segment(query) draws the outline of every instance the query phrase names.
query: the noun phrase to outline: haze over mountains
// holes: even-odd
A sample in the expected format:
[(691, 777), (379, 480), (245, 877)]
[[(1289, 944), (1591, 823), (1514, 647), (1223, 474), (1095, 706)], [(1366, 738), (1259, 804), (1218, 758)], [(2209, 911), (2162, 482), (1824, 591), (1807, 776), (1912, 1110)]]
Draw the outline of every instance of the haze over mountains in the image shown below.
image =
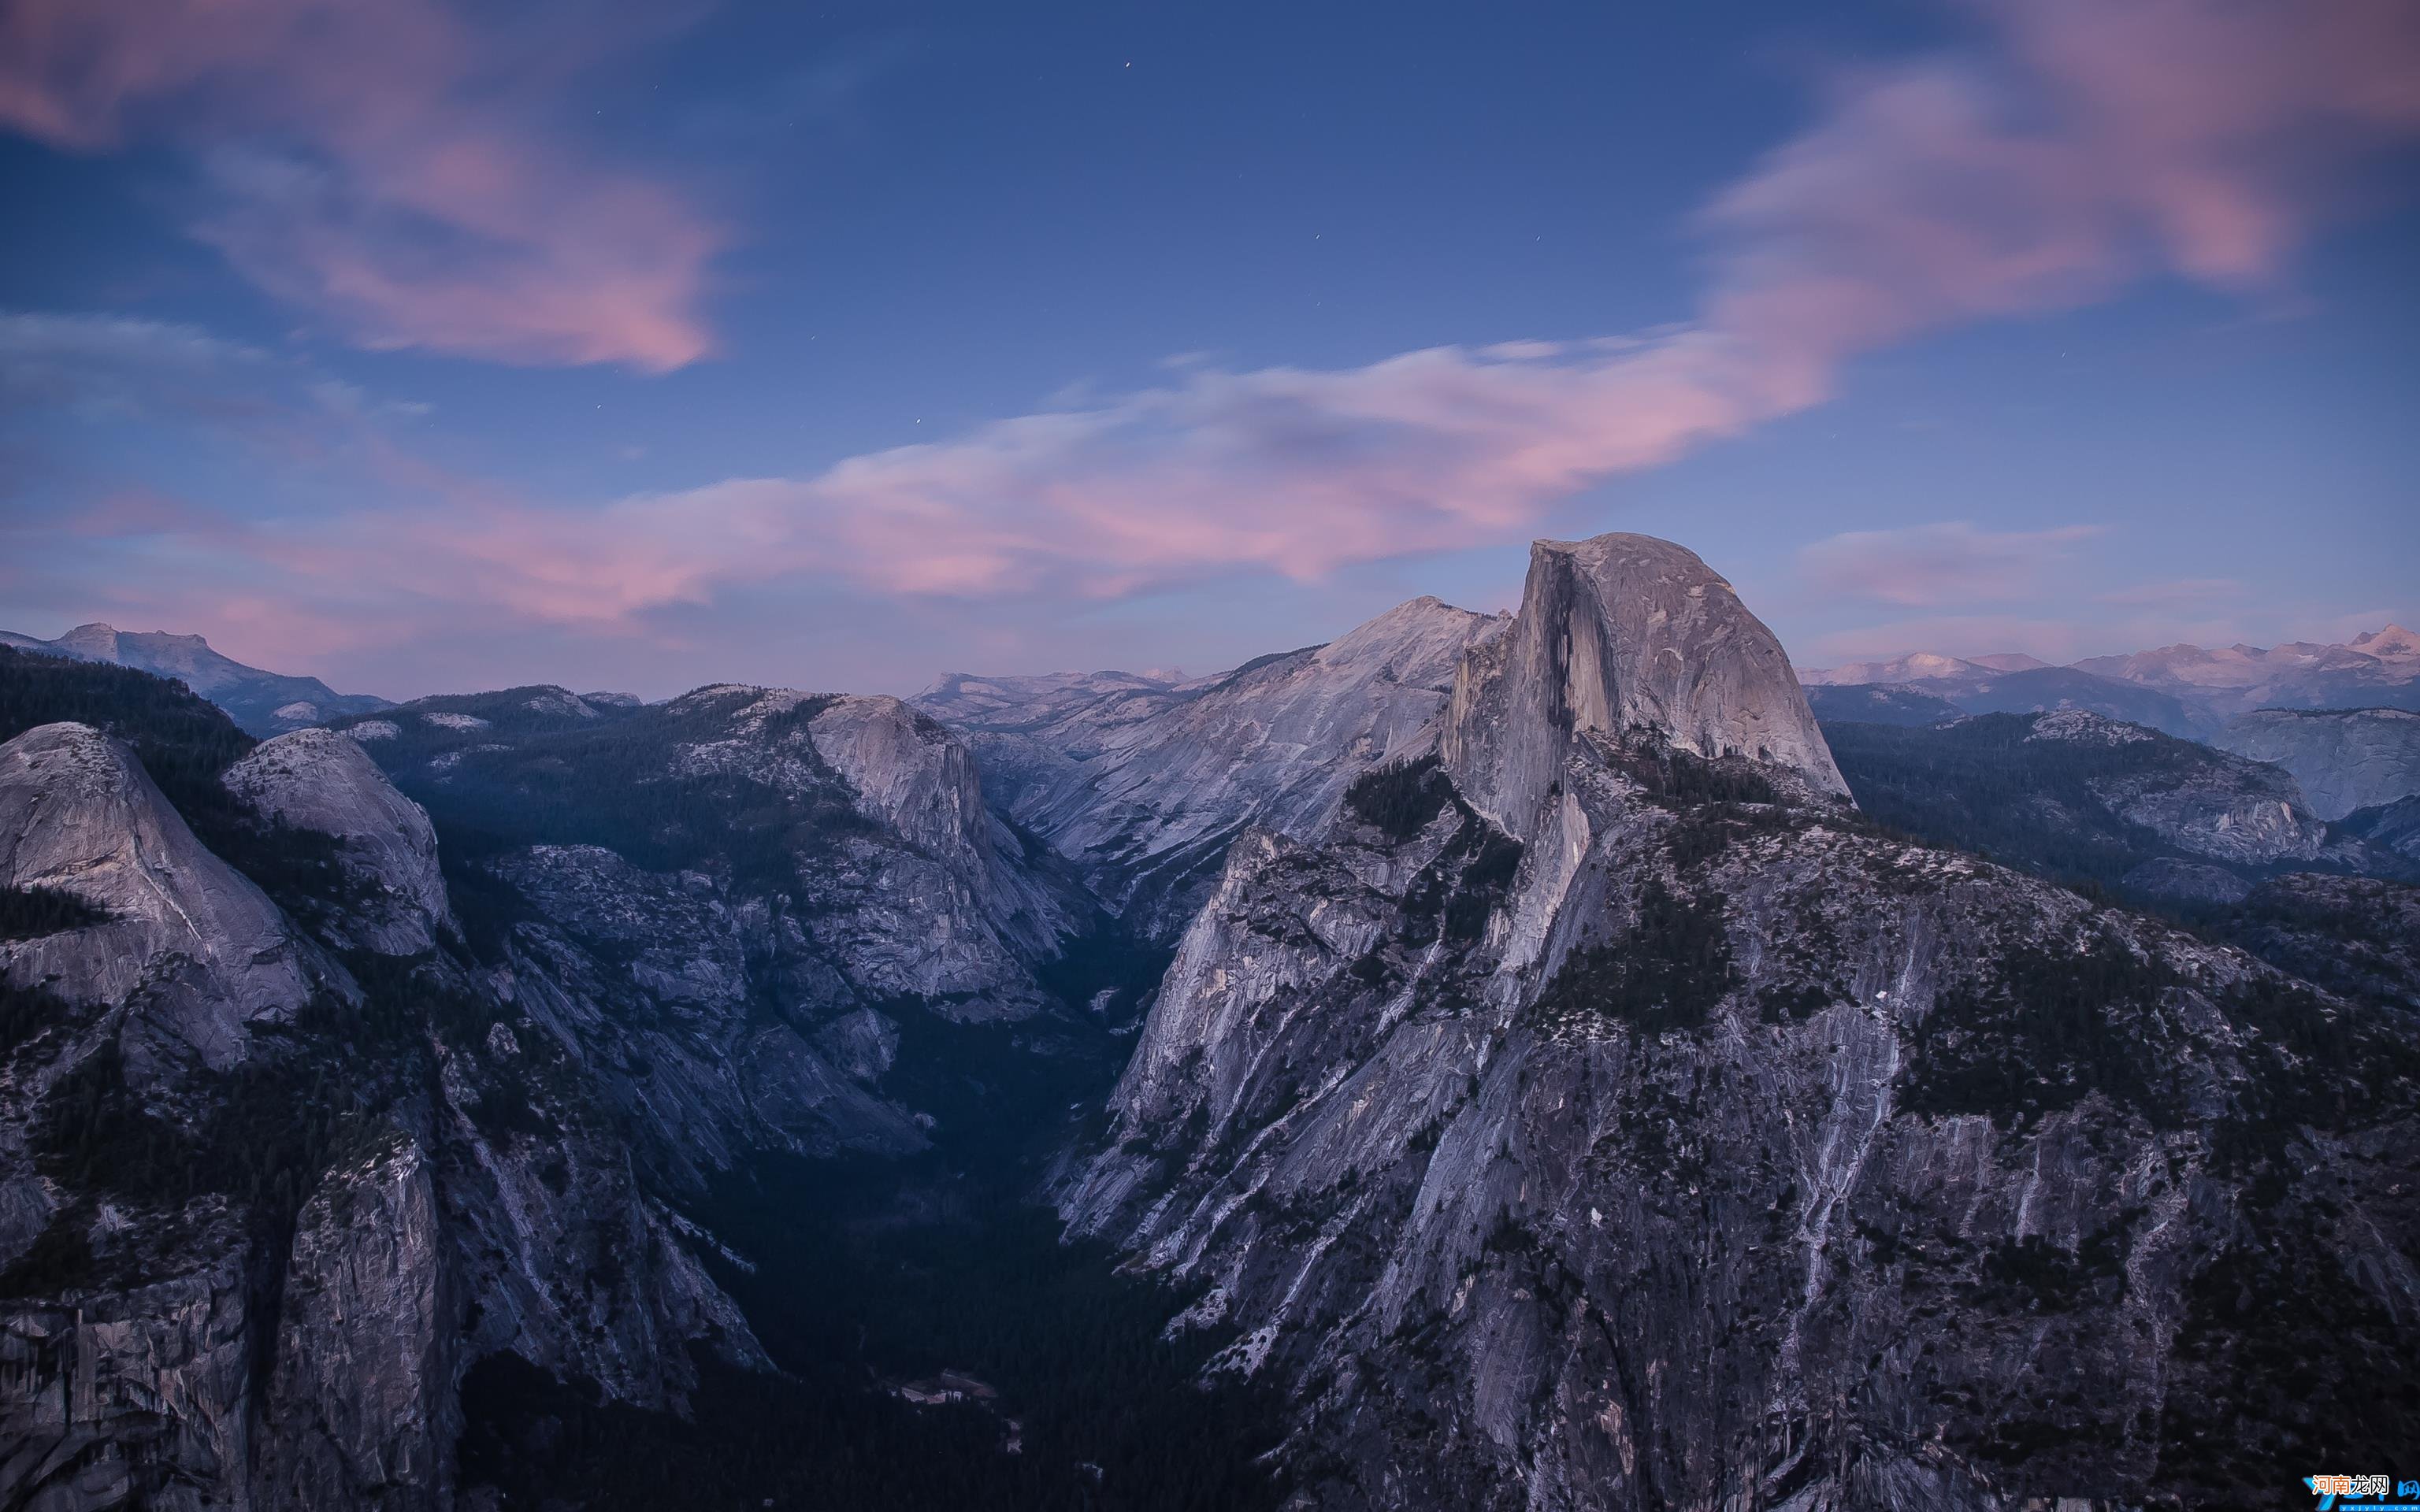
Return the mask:
[[(404, 1508), (840, 1502), (922, 1507), (1656, 1508), (1686, 1504), (1993, 1512), (2060, 1497), (2235, 1505), (2324, 1454), (2382, 1457), (2419, 1435), (2420, 1219), (2406, 1180), (2420, 1159), (2420, 866), (2399, 711), (2241, 715), (2272, 762), (2075, 706), (2023, 709), (2008, 680), (2175, 696), (2104, 671), (1910, 660), (1914, 681), (1801, 685), (1775, 635), (1697, 555), (1625, 534), (1536, 545), (1520, 609), (1491, 616), (1416, 598), (1322, 646), (1273, 653), (1221, 675), (947, 676), (915, 701), (715, 684), (659, 704), (538, 686), (380, 704), (259, 741), (183, 687), (120, 664), (157, 637), (0, 651), (0, 1505)], [(973, 1370), (998, 1396), (958, 1412), (892, 1395), (935, 1369)]]
[(2341, 644), (2295, 642), (2266, 649), (2239, 644), (2214, 651), (2184, 643), (2129, 655), (2090, 657), (2059, 669), (2018, 653), (1962, 659), (1920, 652), (1891, 659), (1798, 670), (1801, 682), (1814, 688), (1893, 685), (1947, 701), (1969, 714), (2083, 708), (2183, 734), (2212, 734), (2232, 716), (2261, 708), (2307, 709), (2369, 707), (2420, 709), (2420, 634), (2389, 625)]

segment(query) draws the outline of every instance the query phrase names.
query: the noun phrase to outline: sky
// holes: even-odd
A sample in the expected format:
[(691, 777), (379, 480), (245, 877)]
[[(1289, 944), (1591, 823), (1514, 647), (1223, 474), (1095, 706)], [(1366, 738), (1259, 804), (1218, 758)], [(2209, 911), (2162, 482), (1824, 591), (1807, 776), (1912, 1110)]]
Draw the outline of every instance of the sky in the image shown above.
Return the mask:
[(49, 637), (85, 621), (198, 634), (240, 660), (393, 698), (536, 681), (665, 695), (711, 680), (908, 693), (945, 672), (1220, 666), (1318, 641), (1419, 593), (1490, 610), (1516, 603), (1529, 540), (1637, 530), (1682, 541), (1731, 580), (1803, 666), (1921, 650), (2071, 658), (2168, 643), (2334, 640), (2420, 614), (2420, 7), (2404, 0), (1895, 0), (1886, 4), (1045, 5), (450, 4), (437, 0), (0, 0), (0, 627)]

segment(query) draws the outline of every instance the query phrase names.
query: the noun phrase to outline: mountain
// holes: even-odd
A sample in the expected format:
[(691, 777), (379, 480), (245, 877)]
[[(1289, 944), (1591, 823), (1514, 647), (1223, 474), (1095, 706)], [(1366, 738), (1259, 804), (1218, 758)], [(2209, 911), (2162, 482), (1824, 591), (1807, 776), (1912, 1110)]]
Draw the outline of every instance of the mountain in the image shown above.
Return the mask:
[(2328, 819), (2340, 819), (2357, 810), (2383, 805), (2420, 793), (2420, 711), (2381, 708), (2343, 710), (2261, 709), (2231, 719), (2216, 742), (2225, 748), (2277, 764), (2293, 774), (2310, 797), (2314, 810)]
[(1505, 622), (1423, 597), (1397, 607), (1328, 644), (1258, 658), (1222, 676), (1182, 683), (1115, 671), (1018, 679), (948, 676), (915, 700), (918, 708), (963, 732), (1009, 818), (1074, 861), (1102, 901), (1140, 934), (1172, 939), (1212, 887), (1227, 847), (1247, 825), (1306, 835), (1328, 821), (1357, 771), (1424, 751), (1464, 652), (1502, 630)]
[(2188, 738), (2206, 733), (2207, 725), (2186, 702), (2167, 694), (2066, 668), (2042, 668), (2005, 673), (1992, 673), (1944, 694), (1967, 713), (1978, 714), (2074, 711), (2141, 725)]
[(80, 625), (53, 641), (0, 631), (0, 645), (17, 650), (128, 667), (178, 680), (227, 712), (245, 731), (262, 736), (389, 706), (387, 701), (367, 695), (339, 695), (316, 678), (285, 676), (242, 664), (211, 650), (202, 636), (121, 632), (103, 623)]
[[(2225, 947), (1961, 853), (1908, 842), (1860, 816), (1772, 637), (1697, 559), (1670, 544), (1620, 536), (1539, 547), (1514, 624), (1466, 653), (1431, 755), (1366, 771), (1316, 834), (1247, 830), (1181, 942), (1089, 1158), (1069, 1163), (1054, 1189), (1067, 1222), (1198, 1296), (1182, 1324), (1231, 1339), (1222, 1365), (1282, 1393), (1295, 1428), (1280, 1457), (1321, 1507), (1637, 1508), (1688, 1505), (1986, 1509), (2075, 1499), (2239, 1505), (2271, 1496), (2316, 1455), (2384, 1461), (2420, 1428), (2411, 1352), (2420, 1041), (2393, 952), (2321, 988)], [(2342, 960), (2327, 931), (2373, 931), (2367, 903), (2280, 912), (2272, 949)], [(2160, 738), (2072, 714), (2006, 721), (2058, 744)], [(2388, 919), (2411, 889), (2321, 877), (2371, 891)]]
[(1881, 722), (1826, 721), (1823, 732), (1863, 810), (1874, 819), (1935, 843), (1953, 845), (2069, 885), (2099, 885), (2142, 899), (2241, 900), (2261, 879), (2287, 869), (2404, 875), (2402, 860), (2360, 840), (2337, 834), (2309, 807), (2293, 777), (2280, 767), (2079, 711), (1974, 717), (1923, 728), (1890, 727)]
[(898, 700), (716, 685), (658, 705), (596, 704), (556, 687), (425, 699), (336, 724), (399, 785), (483, 851), (537, 848), (554, 869), (597, 846), (658, 873), (725, 871), (736, 887), (783, 889), (799, 938), (798, 991), (865, 1007), (894, 996), (945, 1000), (959, 1018), (1022, 1018), (1045, 998), (1030, 969), (1083, 924), (1082, 896), (989, 811), (966, 747)]
[(2266, 649), (2239, 644), (2215, 651), (2183, 643), (2128, 656), (2092, 658), (2076, 664), (2077, 669), (2137, 683), (2186, 697), (2218, 714), (2233, 714), (2258, 708), (2332, 708), (2375, 706), (2420, 709), (2420, 635), (2392, 625), (2340, 644), (2295, 642)]
[(1962, 658), (1925, 653), (1824, 668), (1798, 668), (1798, 678), (1809, 687), (1844, 687), (1863, 681), (1913, 686), (1952, 701), (1970, 714), (2028, 714), (2039, 709), (2081, 709), (2195, 738), (2215, 734), (2226, 719), (2252, 709), (2420, 709), (2420, 635), (2391, 624), (2335, 647), (2297, 640), (2275, 648), (2170, 646), (2126, 656), (2093, 656), (2068, 668), (2054, 668), (2021, 653)]
[(1864, 722), (1900, 726), (1924, 726), (1957, 719), (1965, 714), (1958, 704), (1934, 694), (1922, 692), (1908, 684), (1809, 685), (1805, 688), (1811, 711), (1822, 722)]
[(2192, 738), (2212, 738), (2232, 716), (2260, 708), (2322, 709), (2376, 706), (2420, 710), (2420, 635), (2391, 625), (2341, 644), (2289, 643), (2271, 650), (2240, 645), (2216, 651), (2182, 644), (2125, 656), (2093, 657), (2059, 669), (2020, 653), (1963, 659), (1921, 652), (1891, 659), (1798, 670), (1807, 686), (1904, 685), (1953, 702), (1968, 713), (2024, 713), (2073, 707)]
[[(441, 1508), (877, 1505), (922, 1511), (1732, 1507), (2000, 1512), (2028, 1504), (2251, 1505), (2318, 1463), (2385, 1463), (2418, 1432), (2420, 961), (2401, 805), (2319, 821), (2287, 771), (2079, 710), (1933, 717), (1920, 691), (1847, 684), (1816, 697), (1907, 719), (1822, 724), (1773, 635), (1698, 557), (1666, 541), (1539, 542), (1518, 611), (1487, 617), (1417, 599), (1334, 641), (1195, 680), (1160, 672), (945, 679), (919, 702), (719, 684), (659, 704), (541, 686), (426, 699), (258, 740), (180, 684), (101, 661), (0, 650), (0, 1507)], [(2069, 876), (2159, 903), (2193, 929), (2065, 889)]]
[(1865, 663), (1832, 669), (1801, 670), (1798, 675), (1826, 717), (1850, 717), (1858, 699), (1876, 710), (1895, 710), (1899, 717), (1885, 722), (1916, 722), (1909, 717), (1927, 701), (1948, 706), (1950, 712), (1975, 715), (2076, 711), (2145, 726), (2191, 739), (2209, 735), (2212, 722), (2175, 696), (2124, 681), (2071, 669), (2038, 665), (2003, 670), (1983, 663), (2029, 661), (2014, 655), (1970, 662), (1932, 656), (1909, 656), (1887, 663)]
[(1891, 659), (1846, 664), (1831, 668), (1800, 668), (1795, 673), (1804, 686), (1845, 686), (1877, 684), (1901, 684), (1943, 680), (1961, 680), (1980, 677), (1999, 670), (1981, 660), (1970, 660), (1926, 653), (1915, 653)]
[(2392, 803), (2357, 810), (2342, 821), (2345, 831), (2389, 849), (2414, 862), (2420, 862), (2420, 796), (2400, 798)]
[[(1024, 1152), (1114, 1072), (1116, 1004), (1140, 986), (1084, 954), (1100, 918), (1056, 858), (1032, 853), (989, 812), (965, 747), (898, 702), (722, 686), (636, 709), (541, 687), (430, 700), (258, 743), (177, 684), (115, 666), (0, 651), (0, 1504), (92, 1512), (117, 1505), (403, 1509), (520, 1504), (613, 1465), (587, 1505), (757, 1504), (772, 1494), (887, 1501), (916, 1466), (917, 1506), (1072, 1504), (1090, 1459), (1115, 1464), (1147, 1500), (1179, 1480), (1245, 1507), (1266, 1482), (1219, 1433), (1244, 1432), (1156, 1337), (1167, 1313), (984, 1195), (1030, 1188)], [(999, 1431), (923, 1417), (868, 1383), (1001, 1332), (1009, 1317), (1034, 1320), (1001, 1370), (1035, 1440), (1019, 1473), (1002, 1482)], [(951, 1271), (969, 1315), (941, 1319), (908, 1300), (942, 1237), (1006, 1267)], [(1077, 1316), (1099, 1365), (1047, 1354)], [(1098, 1407), (1114, 1368), (1121, 1412)]]

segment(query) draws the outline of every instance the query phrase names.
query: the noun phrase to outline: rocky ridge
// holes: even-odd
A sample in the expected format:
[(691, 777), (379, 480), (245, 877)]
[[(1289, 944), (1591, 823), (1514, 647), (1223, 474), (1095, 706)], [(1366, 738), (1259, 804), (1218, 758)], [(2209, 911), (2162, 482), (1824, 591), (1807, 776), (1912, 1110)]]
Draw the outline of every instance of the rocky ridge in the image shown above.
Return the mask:
[(1220, 677), (1179, 684), (1115, 673), (1033, 679), (946, 678), (917, 700), (919, 707), (964, 732), (1008, 816), (1075, 863), (1097, 896), (1140, 933), (1172, 939), (1211, 887), (1227, 846), (1248, 824), (1300, 835), (1313, 832), (1333, 814), (1352, 776), (1368, 765), (1413, 756), (1426, 748), (1462, 653), (1500, 631), (1505, 621), (1422, 597), (1399, 606), (1328, 644), (1257, 659)]
[(1924, 653), (1827, 668), (1802, 668), (1797, 675), (1809, 686), (1898, 685), (1953, 701), (1968, 713), (2020, 713), (2075, 707), (2194, 738), (2220, 736), (2230, 718), (2262, 709), (2420, 708), (2420, 634), (2390, 625), (2340, 644), (2293, 642), (2268, 649), (2242, 644), (2213, 650), (2184, 643), (2129, 655), (2093, 657), (2057, 668), (2019, 653), (1964, 658)]
[[(1368, 775), (1320, 836), (1249, 833), (1186, 933), (1118, 1093), (1105, 1147), (1057, 1188), (1070, 1226), (1118, 1242), (1137, 1266), (1206, 1289), (1187, 1323), (1235, 1330), (1229, 1367), (1280, 1384), (1297, 1410), (1287, 1455), (1318, 1506), (2018, 1508), (2059, 1498), (2208, 1505), (2259, 1495), (2309, 1455), (2407, 1441), (2416, 1272), (2414, 1025), (2394, 1002), (2307, 986), (2253, 959), (1984, 862), (1878, 834), (1856, 816), (1771, 638), (1683, 551), (1622, 539), (1541, 550), (1515, 625), (1465, 659), (1435, 759)], [(1658, 681), (1673, 635), (1727, 656)], [(2132, 741), (2122, 728), (2067, 720), (2044, 739)], [(2318, 1365), (2290, 1341), (2323, 1335), (2340, 1353)], [(2362, 1091), (2314, 1099), (2312, 1077)]]
[(247, 732), (265, 736), (387, 706), (387, 701), (372, 695), (338, 695), (317, 678), (288, 676), (248, 666), (219, 654), (201, 636), (125, 632), (102, 623), (83, 625), (50, 641), (11, 632), (0, 632), (0, 645), (20, 651), (127, 667), (183, 682), (194, 692), (221, 706)]
[[(385, 711), (349, 733), (301, 731), (251, 748), (176, 723), (114, 684), (79, 703), (152, 720), (135, 739), (207, 808), (194, 767), (232, 750), (210, 822), (264, 881), (212, 855), (127, 746), (82, 723), (37, 726), (0, 745), (0, 859), (10, 929), (0, 961), (0, 1504), (51, 1507), (453, 1505), (464, 1372), (500, 1352), (634, 1407), (677, 1410), (695, 1385), (694, 1350), (745, 1368), (767, 1363), (748, 1321), (706, 1270), (716, 1243), (688, 1214), (715, 1176), (761, 1151), (915, 1150), (931, 1122), (885, 1090), (899, 1056), (898, 1016), (1023, 1017), (1049, 1006), (1033, 973), (1063, 943), (1082, 903), (1057, 869), (1019, 872), (1020, 842), (987, 810), (964, 748), (899, 702), (715, 687), (653, 711), (531, 688)], [(375, 755), (437, 805), (438, 819), (396, 786)], [(600, 779), (567, 795), (554, 775), (570, 767)]]
[(2341, 820), (2357, 810), (2378, 807), (2420, 794), (2420, 712), (2397, 708), (2329, 710), (2260, 709), (2231, 719), (2217, 742), (2225, 748), (2259, 761), (2273, 763), (2292, 774), (2308, 795), (2313, 810), (2324, 819)]

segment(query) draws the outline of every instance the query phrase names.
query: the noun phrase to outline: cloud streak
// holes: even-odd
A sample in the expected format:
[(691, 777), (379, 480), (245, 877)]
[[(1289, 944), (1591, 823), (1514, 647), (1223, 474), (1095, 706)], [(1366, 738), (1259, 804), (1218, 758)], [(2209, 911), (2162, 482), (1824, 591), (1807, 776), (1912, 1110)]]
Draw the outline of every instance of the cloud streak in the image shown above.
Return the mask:
[(501, 88), (502, 50), (438, 0), (20, 0), (0, 12), (0, 123), (66, 151), (101, 154), (156, 140), (183, 150), (199, 167), (206, 205), (190, 228), (254, 283), (368, 347), (415, 347), (516, 363), (620, 363), (649, 372), (677, 368), (708, 353), (713, 339), (699, 311), (706, 270), (723, 233), (671, 191), (644, 177), (591, 163), (521, 101), (550, 96), (561, 81), (521, 69)]
[[(1159, 387), (989, 424), (945, 441), (855, 455), (812, 476), (734, 479), (586, 508), (554, 507), (428, 472), (420, 503), (287, 521), (261, 549), (298, 579), (374, 585), (398, 606), (462, 606), (587, 633), (624, 632), (749, 587), (817, 578), (884, 594), (1109, 598), (1239, 570), (1311, 579), (1357, 563), (1519, 538), (1559, 499), (1822, 403), (1858, 355), (1965, 322), (2069, 308), (2163, 274), (2234, 290), (2274, 285), (2368, 157), (2420, 135), (2420, 9), (2402, 0), (1981, 0), (1977, 46), (1837, 77), (1812, 123), (1709, 200), (1699, 220), (1708, 273), (1694, 319), (1646, 337), (1427, 348), (1349, 369), (1232, 371), (1188, 362)], [(637, 181), (580, 170), (554, 183), (547, 147), (473, 110), (461, 125), (431, 126), (424, 100), (371, 85), (358, 103), (298, 78), (332, 44), (296, 41), (325, 10), (376, 35), (334, 49), (359, 73), (378, 44), (439, 98), (462, 89), (463, 34), (427, 0), (399, 0), (372, 23), (317, 0), (228, 0), (259, 12), (264, 30), (239, 45), (197, 34), (132, 42), (133, 0), (28, 0), (0, 57), (0, 115), (66, 146), (99, 147), (143, 129), (144, 104), (229, 76), (265, 75), (270, 114), (311, 137), (319, 167), (230, 158), (220, 164), (227, 210), (205, 231), (266, 285), (355, 321), (362, 336), (531, 360), (679, 364), (706, 348), (691, 309), (711, 235)], [(1809, 550), (1808, 568), (1850, 593), (1913, 609), (2012, 595), (2080, 536), (2072, 531), (1995, 535), (1950, 525), (1836, 538)], [(462, 258), (404, 256), (389, 217), (436, 222), (474, 250)], [(27, 36), (25, 17), (45, 17), (59, 36)]]
[[(1696, 320), (1645, 339), (1432, 348), (1346, 370), (1225, 371), (1189, 363), (1171, 386), (988, 424), (951, 441), (859, 455), (813, 477), (734, 480), (613, 504), (574, 545), (541, 514), (491, 535), (499, 588), (540, 615), (622, 615), (709, 599), (719, 585), (817, 571), (891, 592), (976, 595), (1040, 592), (1108, 596), (1240, 568), (1311, 579), (1348, 563), (1518, 537), (1561, 497), (1823, 402), (1855, 356), (1962, 322), (2071, 308), (2157, 273), (2240, 290), (2274, 284), (2366, 156), (2420, 134), (2420, 11), (2400, 0), (1999, 0), (1977, 8), (1986, 45), (1839, 77), (1815, 122), (1712, 199), (1698, 221), (1709, 247), (1707, 285)], [(1892, 603), (1941, 602), (1901, 570)], [(1973, 552), (1994, 543), (1940, 537), (1908, 549)], [(575, 563), (595, 592), (566, 596), (557, 578)], [(549, 563), (517, 583), (510, 563), (522, 552)]]

